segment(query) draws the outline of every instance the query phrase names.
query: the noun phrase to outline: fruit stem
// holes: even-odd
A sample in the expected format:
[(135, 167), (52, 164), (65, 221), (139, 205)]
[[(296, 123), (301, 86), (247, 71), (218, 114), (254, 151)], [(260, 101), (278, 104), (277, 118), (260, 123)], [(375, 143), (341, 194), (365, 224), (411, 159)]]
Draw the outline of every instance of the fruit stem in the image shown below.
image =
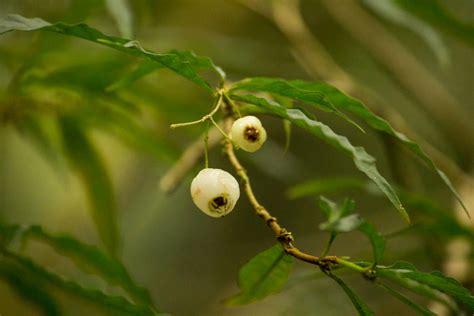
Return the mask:
[(172, 124), (169, 126), (173, 129), (180, 127), (184, 127), (199, 124), (204, 122), (210, 119), (217, 128), (217, 125), (213, 119), (213, 115), (217, 113), (221, 106), (222, 101), (223, 97), (223, 93), (219, 92), (217, 96), (213, 110), (209, 113), (203, 116), (201, 119), (193, 121), (181, 123)]
[(209, 136), (209, 124), (210, 126), (209, 122), (207, 122), (205, 131), (204, 140), (204, 152), (205, 164), (205, 168), (209, 168), (208, 148)]

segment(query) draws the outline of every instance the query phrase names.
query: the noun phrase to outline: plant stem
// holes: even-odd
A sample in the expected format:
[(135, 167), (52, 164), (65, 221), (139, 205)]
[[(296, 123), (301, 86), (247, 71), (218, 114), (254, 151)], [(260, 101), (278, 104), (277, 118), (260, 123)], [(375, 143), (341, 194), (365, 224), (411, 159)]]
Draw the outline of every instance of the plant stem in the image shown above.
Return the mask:
[(208, 168), (209, 166), (208, 150), (209, 132), (209, 122), (207, 122), (205, 131), (204, 140), (204, 152), (205, 164), (205, 168)]
[[(326, 255), (335, 236), (331, 235), (328, 245), (323, 253), (320, 257), (305, 253), (294, 246), (294, 239), (291, 232), (280, 225), (276, 218), (272, 216), (268, 210), (264, 206), (260, 204), (255, 195), (252, 188), (249, 176), (235, 154), (234, 147), (231, 140), (227, 138), (224, 146), (224, 150), (231, 164), (240, 178), (246, 195), (255, 212), (267, 225), (274, 233), (278, 241), (282, 246), (285, 252), (299, 260), (318, 266), (324, 271), (330, 271), (334, 265), (340, 265), (351, 269), (361, 273), (366, 273), (368, 269), (359, 266), (351, 262), (335, 256), (328, 256)], [(224, 127), (226, 131), (230, 131), (234, 121), (233, 114), (233, 106), (224, 99), (225, 105), (224, 110), (225, 112)]]
[(212, 123), (216, 128), (224, 137), (227, 141), (232, 142), (228, 135), (225, 131), (223, 131), (219, 124), (216, 122), (212, 116), (209, 117), (211, 118), (209, 118)]
[(331, 234), (325, 248), (322, 253), (321, 256), (322, 257), (326, 256), (329, 251), (332, 244), (336, 236), (336, 234), (332, 233)]
[(223, 97), (223, 93), (218, 93), (215, 103), (215, 106), (211, 112), (203, 116), (201, 119), (189, 122), (179, 123), (173, 124), (169, 126), (173, 129), (180, 127), (182, 127), (194, 125), (205, 122), (205, 121), (210, 120), (216, 125), (216, 124), (213, 118), (213, 115), (217, 113), (221, 106), (221, 104)]
[(360, 266), (356, 264), (351, 262), (337, 257), (335, 260), (340, 265), (356, 271), (361, 273), (365, 273), (367, 270), (367, 268), (360, 267)]
[(225, 102), (231, 105), (232, 109), (232, 110), (236, 112), (239, 118), (242, 116), (239, 108), (227, 94), (224, 94), (224, 102)]
[[(230, 162), (241, 179), (243, 183), (244, 189), (250, 203), (253, 207), (257, 215), (265, 221), (265, 222), (272, 230), (286, 253), (298, 259), (318, 266), (327, 265), (331, 263), (336, 263), (336, 256), (329, 256), (322, 258), (304, 253), (293, 245), (294, 240), (292, 236), (291, 232), (280, 226), (276, 218), (269, 213), (264, 206), (259, 203), (253, 191), (248, 175), (235, 154), (232, 142), (228, 140), (225, 143), (224, 148)], [(225, 120), (225, 128), (229, 131), (233, 122), (232, 116), (230, 111)]]

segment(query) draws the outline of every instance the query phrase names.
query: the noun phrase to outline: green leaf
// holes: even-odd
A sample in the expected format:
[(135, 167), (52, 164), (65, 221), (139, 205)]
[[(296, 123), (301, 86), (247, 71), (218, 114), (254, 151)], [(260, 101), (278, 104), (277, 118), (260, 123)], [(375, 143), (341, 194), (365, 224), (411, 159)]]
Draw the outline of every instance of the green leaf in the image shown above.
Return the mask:
[(327, 275), (339, 284), (339, 285), (350, 299), (352, 303), (358, 312), (360, 316), (365, 316), (376, 315), (363, 300), (345, 283), (342, 279), (331, 273), (327, 273)]
[(39, 29), (50, 26), (51, 24), (39, 18), (25, 18), (21, 16), (17, 15), (8, 15), (8, 16), (0, 20), (0, 34), (2, 34), (14, 30), (27, 31), (31, 31)]
[(231, 305), (240, 305), (249, 303), (261, 299), (282, 289), (287, 281), (293, 264), (293, 256), (286, 255), (281, 246), (278, 244), (262, 252), (253, 258), (240, 269), (239, 276), (239, 285), (241, 292), (235, 296), (228, 299), (226, 302)]
[(92, 215), (99, 235), (107, 249), (112, 254), (116, 254), (118, 246), (119, 238), (117, 219), (117, 208), (112, 184), (103, 162), (101, 158), (87, 136), (78, 124), (76, 120), (70, 117), (63, 117), (59, 120), (63, 137), (63, 143), (65, 154), (70, 162), (72, 167), (79, 175), (85, 186), (90, 204), (91, 204)]
[(129, 4), (127, 0), (106, 0), (105, 2), (108, 11), (115, 21), (119, 30), (120, 34), (125, 38), (133, 38), (133, 17), (129, 7)]
[[(431, 237), (452, 237), (461, 236), (474, 241), (474, 232), (459, 223), (452, 210), (440, 208), (437, 202), (428, 197), (408, 192), (397, 187), (397, 191), (403, 204), (416, 215), (421, 216), (419, 223), (415, 227), (402, 229), (400, 232), (411, 231), (416, 234), (426, 234)], [(350, 177), (346, 178), (331, 178), (310, 180), (296, 185), (287, 191), (288, 198), (297, 198), (341, 191), (350, 190), (359, 190), (374, 195), (379, 195), (380, 191), (370, 182), (361, 179)], [(398, 235), (398, 233), (389, 233), (390, 236)]]
[(110, 92), (122, 89), (127, 87), (137, 80), (149, 74), (158, 69), (162, 68), (163, 66), (154, 62), (148, 61), (144, 61), (137, 66), (134, 70), (123, 76), (115, 82), (106, 88), (106, 92)]
[(418, 35), (429, 46), (441, 65), (446, 65), (449, 63), (450, 59), (449, 53), (446, 45), (438, 33), (427, 23), (399, 7), (396, 3), (396, 0), (363, 0), (364, 4), (381, 17), (393, 23), (409, 29)]
[(385, 248), (385, 240), (381, 234), (369, 223), (364, 220), (357, 229), (367, 236), (371, 243), (373, 251), (374, 262), (373, 267), (383, 259)]
[(341, 216), (341, 208), (333, 201), (323, 196), (320, 196), (319, 201), (319, 206), (324, 213), (329, 223), (340, 218)]
[(376, 231), (374, 227), (362, 218), (361, 218), (359, 214), (352, 214), (355, 207), (354, 200), (346, 199), (342, 205), (338, 205), (325, 197), (321, 196), (319, 205), (324, 211), (328, 219), (327, 221), (320, 224), (319, 228), (322, 230), (331, 232), (332, 236), (334, 236), (339, 233), (345, 233), (353, 231), (357, 229), (358, 230), (367, 236), (371, 243), (373, 250), (373, 254), (374, 260), (373, 267), (382, 260), (385, 248), (385, 240), (380, 233)]
[(364, 132), (364, 130), (356, 123), (339, 110), (326, 95), (317, 90), (302, 88), (293, 83), (297, 81), (291, 81), (275, 78), (254, 77), (256, 78), (248, 78), (234, 83), (231, 87), (230, 92), (241, 90), (252, 91), (262, 91), (272, 93), (284, 97), (305, 102), (317, 107), (321, 110), (333, 113), (344, 119)]
[(26, 31), (43, 30), (76, 37), (107, 46), (128, 54), (148, 59), (168, 68), (204, 88), (213, 94), (214, 90), (198, 72), (204, 70), (211, 71), (217, 74), (222, 83), (225, 78), (225, 73), (208, 58), (195, 55), (194, 52), (173, 50), (167, 53), (160, 54), (149, 51), (143, 48), (138, 41), (132, 41), (122, 38), (105, 35), (97, 30), (85, 24), (76, 24), (72, 25), (66, 24), (60, 22), (52, 24), (38, 18), (31, 19), (23, 17), (19, 15), (9, 15), (5, 18), (0, 20), (0, 34), (16, 30)]
[(345, 216), (335, 221), (331, 222), (325, 222), (320, 224), (320, 229), (326, 231), (337, 233), (345, 233), (350, 232), (358, 228), (362, 224), (364, 220), (360, 216), (359, 214), (350, 214), (352, 215)]
[(352, 158), (357, 168), (368, 176), (387, 197), (392, 203), (405, 221), (409, 222), (409, 216), (401, 203), (395, 191), (383, 176), (378, 172), (375, 161), (375, 158), (367, 153), (364, 148), (353, 146), (347, 138), (337, 134), (328, 126), (319, 121), (308, 118), (303, 112), (298, 109), (288, 109), (275, 102), (251, 95), (231, 95), (231, 98), (238, 101), (257, 105), (268, 110), (274, 115), (289, 120), (294, 124), (302, 128), (340, 150)]
[(415, 302), (408, 297), (402, 293), (394, 289), (386, 284), (382, 282), (378, 281), (377, 284), (378, 284), (383, 288), (386, 290), (393, 296), (420, 313), (423, 315), (428, 316), (436, 316), (436, 314), (430, 311), (424, 307)]
[(43, 284), (34, 280), (27, 276), (20, 270), (5, 264), (0, 260), (0, 278), (3, 278), (21, 297), (37, 306), (42, 311), (44, 315), (54, 316), (55, 315), (62, 315), (57, 304), (53, 298), (43, 288)]
[(452, 237), (461, 236), (469, 239), (474, 242), (474, 232), (466, 226), (461, 224), (456, 217), (454, 211), (450, 210), (446, 210), (438, 206), (438, 203), (432, 200), (431, 198), (420, 195), (407, 192), (401, 189), (399, 193), (402, 200), (405, 205), (418, 214), (422, 215), (421, 225), (414, 233), (426, 233), (432, 237), (434, 236), (438, 237), (442, 236), (447, 237)]
[(399, 141), (421, 160), (430, 168), (437, 173), (456, 198), (465, 211), (469, 218), (469, 213), (458, 193), (447, 176), (440, 170), (437, 167), (433, 161), (422, 149), (419, 145), (411, 140), (403, 134), (394, 130), (392, 126), (385, 120), (372, 112), (360, 101), (345, 94), (334, 87), (325, 83), (301, 81), (302, 80), (296, 80), (291, 82), (296, 86), (305, 89), (319, 91), (327, 96), (327, 97), (336, 107), (349, 112), (363, 120), (374, 129), (390, 135)]
[[(440, 272), (436, 271), (428, 273), (417, 271), (415, 267), (412, 264), (404, 262), (398, 262), (393, 265), (388, 267), (377, 267), (376, 271), (377, 275), (391, 280), (405, 287), (425, 287), (425, 292), (426, 292), (426, 288), (443, 293), (449, 296), (459, 303), (467, 306), (470, 310), (474, 311), (474, 296), (456, 280), (445, 276)], [(431, 293), (425, 293), (429, 295), (434, 295)]]
[(52, 247), (59, 253), (68, 257), (73, 260), (77, 264), (79, 268), (83, 269), (87, 272), (93, 271), (107, 280), (112, 283), (121, 285), (138, 303), (144, 303), (149, 306), (153, 306), (152, 300), (147, 290), (135, 284), (126, 269), (119, 261), (104, 254), (95, 246), (85, 244), (72, 237), (65, 235), (53, 235), (48, 233), (40, 226), (35, 225), (25, 229), (22, 229), (20, 238), (25, 239), (33, 238), (48, 244)]
[(135, 305), (131, 303), (126, 299), (120, 296), (114, 296), (108, 295), (101, 291), (96, 289), (86, 288), (79, 284), (47, 270), (26, 257), (21, 256), (5, 250), (0, 249), (0, 251), (3, 255), (3, 259), (0, 259), (2, 263), (13, 264), (25, 270), (25, 273), (31, 274), (44, 282), (59, 288), (60, 290), (68, 292), (86, 299), (104, 307), (109, 311), (127, 315), (157, 315), (154, 311), (147, 307)]
[(327, 221), (320, 224), (320, 230), (328, 231), (334, 234), (340, 233), (344, 233), (352, 231), (358, 228), (363, 221), (358, 214), (352, 214), (355, 207), (354, 201), (350, 199), (345, 199), (344, 203), (340, 205), (328, 199), (323, 196), (321, 196), (319, 200), (319, 205), (327, 217)]
[(366, 191), (371, 184), (364, 180), (352, 177), (334, 177), (320, 179), (322, 178), (307, 181), (296, 185), (287, 190), (287, 196), (291, 199), (295, 199), (308, 196), (315, 196), (324, 193), (329, 193), (342, 191), (347, 190), (353, 190), (353, 189)]
[(419, 0), (415, 1), (409, 0), (395, 0), (396, 3), (407, 11), (436, 26), (465, 41), (469, 45), (474, 46), (474, 27), (473, 23), (465, 22), (455, 16), (445, 6), (440, 0)]
[(110, 257), (105, 254), (96, 247), (91, 245), (85, 244), (70, 236), (66, 235), (54, 235), (47, 232), (40, 226), (36, 225), (31, 226), (7, 225), (0, 223), (0, 246), (10, 250), (10, 243), (19, 243), (23, 246), (27, 240), (34, 239), (46, 243), (56, 250), (60, 254), (66, 256), (76, 263), (79, 268), (89, 273), (96, 273), (111, 283), (120, 285), (124, 289), (132, 296), (137, 303), (143, 304), (152, 307), (153, 305), (150, 295), (147, 290), (137, 285), (132, 279), (124, 266), (116, 259)]
[(437, 301), (441, 303), (453, 311), (459, 310), (452, 300), (451, 300), (441, 292), (428, 286), (412, 280), (408, 278), (401, 278), (391, 273), (385, 273), (382, 275), (377, 273), (378, 276), (388, 279), (413, 292), (426, 297), (431, 300)]

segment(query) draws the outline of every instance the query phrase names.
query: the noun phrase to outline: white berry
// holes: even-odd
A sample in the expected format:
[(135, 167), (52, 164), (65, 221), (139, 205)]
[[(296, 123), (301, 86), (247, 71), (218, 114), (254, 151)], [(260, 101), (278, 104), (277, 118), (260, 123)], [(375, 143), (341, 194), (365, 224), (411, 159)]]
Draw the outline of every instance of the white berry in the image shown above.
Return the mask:
[(229, 173), (221, 169), (207, 168), (200, 171), (196, 177), (192, 180), (190, 191), (194, 203), (198, 208), (211, 217), (223, 217), (232, 211), (240, 195), (239, 185), (236, 179)]
[(253, 116), (246, 116), (236, 120), (233, 124), (231, 131), (231, 137), (235, 145), (240, 148), (248, 152), (255, 152), (263, 145), (266, 140), (267, 136), (266, 131), (263, 127), (261, 121), (257, 117)]

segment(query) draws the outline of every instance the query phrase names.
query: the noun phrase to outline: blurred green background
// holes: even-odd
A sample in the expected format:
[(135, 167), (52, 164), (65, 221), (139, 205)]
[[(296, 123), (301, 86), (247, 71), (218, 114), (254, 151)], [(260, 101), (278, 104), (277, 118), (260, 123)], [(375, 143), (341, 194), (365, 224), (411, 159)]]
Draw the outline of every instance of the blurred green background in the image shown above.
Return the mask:
[[(110, 49), (77, 39), (44, 32), (21, 33), (13, 32), (0, 36), (0, 221), (5, 223), (38, 224), (50, 232), (70, 234), (85, 242), (102, 246), (93, 222), (84, 182), (63, 153), (56, 117), (71, 117), (92, 143), (110, 178), (118, 214), (120, 233), (120, 257), (138, 283), (149, 289), (158, 309), (176, 315), (354, 315), (355, 311), (343, 292), (330, 280), (315, 277), (264, 300), (244, 307), (226, 307), (221, 301), (237, 292), (237, 275), (240, 267), (258, 252), (274, 245), (272, 234), (253, 213), (244, 195), (231, 215), (221, 219), (208, 218), (193, 205), (189, 193), (190, 180), (204, 164), (200, 160), (173, 193), (165, 195), (160, 188), (159, 182), (179, 156), (203, 131), (203, 126), (171, 130), (169, 124), (197, 119), (208, 112), (212, 101), (205, 91), (167, 70), (159, 70), (111, 92), (107, 88), (135, 69), (142, 61)], [(408, 126), (410, 135), (437, 154), (443, 168), (460, 188), (472, 212), (472, 177), (474, 138), (472, 133), (474, 88), (473, 26), (474, 4), (471, 0), (437, 1), (450, 19), (402, 9), (410, 14), (412, 23), (404, 23), (393, 10), (377, 11), (372, 1), (300, 1), (300, 16), (294, 14), (295, 1), (220, 1), (214, 0), (188, 1), (130, 1), (131, 25), (119, 19), (112, 8), (122, 1), (70, 1), (1, 0), (0, 15), (12, 13), (70, 23), (84, 22), (108, 34), (137, 39), (147, 49), (163, 52), (173, 48), (193, 51), (209, 57), (226, 71), (230, 81), (255, 76), (326, 80), (359, 97), (375, 94), (376, 111), (386, 115), (396, 127)], [(305, 180), (333, 177), (361, 177), (349, 159), (327, 145), (296, 128), (292, 130), (290, 149), (285, 153), (285, 135), (281, 122), (274, 118), (261, 116), (270, 138), (262, 149), (255, 154), (239, 153), (249, 172), (259, 199), (294, 235), (300, 248), (319, 254), (328, 237), (317, 229), (323, 217), (314, 198), (288, 199), (287, 189)], [(437, 177), (394, 143), (369, 130), (365, 135), (348, 124), (326, 113), (318, 113), (318, 118), (375, 156), (382, 173), (391, 181), (414, 192), (428, 196), (454, 214), (457, 207), (452, 196)], [(448, 234), (418, 234), (408, 233), (389, 239), (385, 263), (407, 259), (423, 270), (445, 269), (447, 246), (453, 237)], [(369, 195), (359, 190), (327, 194), (337, 200), (347, 196), (356, 200), (357, 210), (386, 235), (405, 226), (385, 198)], [(120, 292), (96, 276), (77, 270), (71, 260), (56, 254), (47, 246), (32, 241), (23, 251), (50, 270), (111, 293)], [(411, 310), (356, 275), (347, 275), (347, 280), (379, 315), (412, 315)], [(40, 315), (39, 310), (0, 278), (0, 315)], [(339, 237), (330, 253), (366, 260), (372, 251), (362, 235), (355, 233)], [(53, 292), (69, 315), (108, 314), (104, 308), (54, 288)], [(210, 152), (210, 166), (232, 170), (218, 146)], [(308, 274), (314, 268), (298, 262), (291, 278)], [(417, 69), (406, 69), (407, 53), (428, 75), (430, 82)], [(470, 271), (463, 281), (473, 290), (472, 247), (470, 243)], [(381, 28), (364, 33), (372, 21)], [(440, 104), (440, 93), (453, 103)], [(83, 148), (79, 142), (72, 145), (79, 153)], [(434, 44), (426, 38), (437, 37)]]

